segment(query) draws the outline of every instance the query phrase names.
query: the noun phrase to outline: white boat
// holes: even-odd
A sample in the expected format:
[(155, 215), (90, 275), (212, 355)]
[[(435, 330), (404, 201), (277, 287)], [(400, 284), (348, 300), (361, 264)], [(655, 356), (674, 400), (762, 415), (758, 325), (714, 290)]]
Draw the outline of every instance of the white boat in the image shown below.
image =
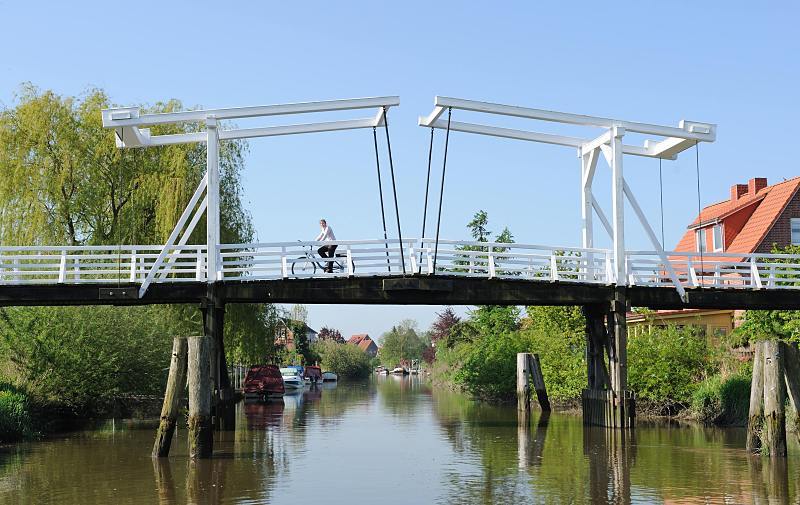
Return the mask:
[(281, 368), (280, 370), (283, 380), (285, 389), (288, 390), (302, 389), (304, 386), (304, 381), (300, 374), (298, 370), (294, 368)]
[(403, 367), (399, 366), (391, 370), (391, 374), (400, 375), (406, 375), (409, 373), (407, 369)]
[(323, 381), (337, 381), (338, 379), (338, 375), (334, 372), (328, 371), (326, 371), (322, 373), (322, 377)]

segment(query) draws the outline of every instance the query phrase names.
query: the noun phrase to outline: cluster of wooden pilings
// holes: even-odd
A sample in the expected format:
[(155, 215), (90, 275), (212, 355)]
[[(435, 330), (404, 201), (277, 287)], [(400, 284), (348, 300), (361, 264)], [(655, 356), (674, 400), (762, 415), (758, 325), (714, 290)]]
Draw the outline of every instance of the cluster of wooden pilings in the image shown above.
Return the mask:
[(635, 416), (635, 398), (632, 392), (627, 389), (627, 352), (626, 291), (623, 286), (615, 289), (614, 298), (609, 305), (587, 305), (582, 308), (586, 321), (586, 355), (588, 386), (582, 393), (582, 405), (585, 424), (613, 428), (633, 428)]
[(755, 342), (747, 436), (747, 449), (752, 452), (777, 457), (785, 457), (787, 453), (786, 434), (786, 417), (785, 406), (787, 397), (797, 419), (800, 414), (800, 353), (796, 345), (775, 340)]
[(210, 458), (213, 451), (213, 433), (215, 429), (234, 429), (235, 415), (233, 407), (234, 396), (227, 370), (223, 340), (224, 306), (215, 295), (215, 289), (211, 285), (208, 298), (201, 307), (204, 324), (204, 336), (174, 337), (173, 348), (168, 378), (159, 425), (152, 453), (153, 457), (164, 457), (168, 456), (188, 383), (188, 422), (189, 456), (193, 458)]
[(541, 409), (544, 412), (550, 412), (551, 408), (546, 389), (538, 355), (529, 353), (517, 353), (517, 392), (519, 420), (523, 424), (529, 423), (532, 397), (532, 390), (536, 392), (537, 399)]

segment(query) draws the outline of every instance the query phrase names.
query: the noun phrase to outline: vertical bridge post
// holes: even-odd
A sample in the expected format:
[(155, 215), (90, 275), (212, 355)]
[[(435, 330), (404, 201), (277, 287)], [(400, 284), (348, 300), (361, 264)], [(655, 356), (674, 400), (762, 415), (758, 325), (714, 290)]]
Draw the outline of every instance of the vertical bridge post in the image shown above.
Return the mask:
[[(599, 305), (585, 306), (587, 350), (586, 354), (587, 370), (587, 387), (582, 394), (582, 407), (585, 424), (615, 428), (633, 428), (635, 415), (635, 401), (631, 392), (627, 390), (627, 356), (626, 291), (624, 287), (616, 287), (609, 308)], [(609, 361), (606, 369), (606, 356)]]

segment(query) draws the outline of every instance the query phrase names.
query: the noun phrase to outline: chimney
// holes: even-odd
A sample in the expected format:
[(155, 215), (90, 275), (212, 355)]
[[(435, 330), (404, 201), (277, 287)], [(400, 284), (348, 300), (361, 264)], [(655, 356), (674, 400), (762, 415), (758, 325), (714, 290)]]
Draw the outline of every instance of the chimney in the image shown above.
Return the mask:
[(738, 201), (741, 196), (745, 195), (748, 191), (748, 185), (744, 184), (736, 184), (732, 186), (730, 191), (731, 195), (731, 201)]
[(757, 191), (767, 187), (767, 178), (753, 178), (748, 181), (748, 189), (747, 191), (750, 196), (755, 195)]

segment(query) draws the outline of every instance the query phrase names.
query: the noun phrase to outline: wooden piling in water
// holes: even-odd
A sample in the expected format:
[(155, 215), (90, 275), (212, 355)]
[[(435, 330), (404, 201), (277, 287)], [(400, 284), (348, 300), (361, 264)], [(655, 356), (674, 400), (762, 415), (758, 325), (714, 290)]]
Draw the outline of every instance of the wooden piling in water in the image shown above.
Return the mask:
[(784, 371), (782, 347), (777, 340), (763, 341), (764, 373), (764, 414), (763, 449), (771, 456), (785, 457), (787, 453), (786, 442), (785, 411), (784, 404), (786, 398), (784, 384)]
[(518, 420), (522, 423), (529, 421), (531, 393), (530, 389), (529, 374), (530, 376), (528, 353), (517, 353), (517, 378), (516, 385), (518, 413)]
[(763, 415), (764, 383), (763, 378), (764, 370), (763, 349), (762, 342), (756, 342), (755, 347), (751, 387), (746, 446), (747, 450), (754, 453), (760, 452), (761, 448), (761, 431), (763, 428)]
[(783, 348), (784, 364), (784, 376), (786, 389), (790, 407), (794, 410), (795, 428), (794, 432), (800, 434), (798, 430), (800, 427), (800, 353), (796, 345), (792, 343), (780, 342)]
[(551, 408), (545, 385), (538, 354), (529, 354), (528, 357), (529, 362), (528, 367), (530, 371), (534, 389), (536, 392), (538, 401), (542, 411), (549, 412)]
[(210, 338), (206, 336), (188, 338), (188, 373), (189, 395), (189, 452), (190, 458), (210, 458), (213, 450), (213, 429), (211, 413), (211, 405), (213, 384), (211, 380), (212, 342)]
[(152, 457), (164, 457), (168, 456), (177, 421), (186, 384), (186, 380), (188, 353), (188, 343), (186, 337), (175, 337), (173, 341), (173, 348), (165, 394), (160, 418), (160, 422), (152, 452)]

